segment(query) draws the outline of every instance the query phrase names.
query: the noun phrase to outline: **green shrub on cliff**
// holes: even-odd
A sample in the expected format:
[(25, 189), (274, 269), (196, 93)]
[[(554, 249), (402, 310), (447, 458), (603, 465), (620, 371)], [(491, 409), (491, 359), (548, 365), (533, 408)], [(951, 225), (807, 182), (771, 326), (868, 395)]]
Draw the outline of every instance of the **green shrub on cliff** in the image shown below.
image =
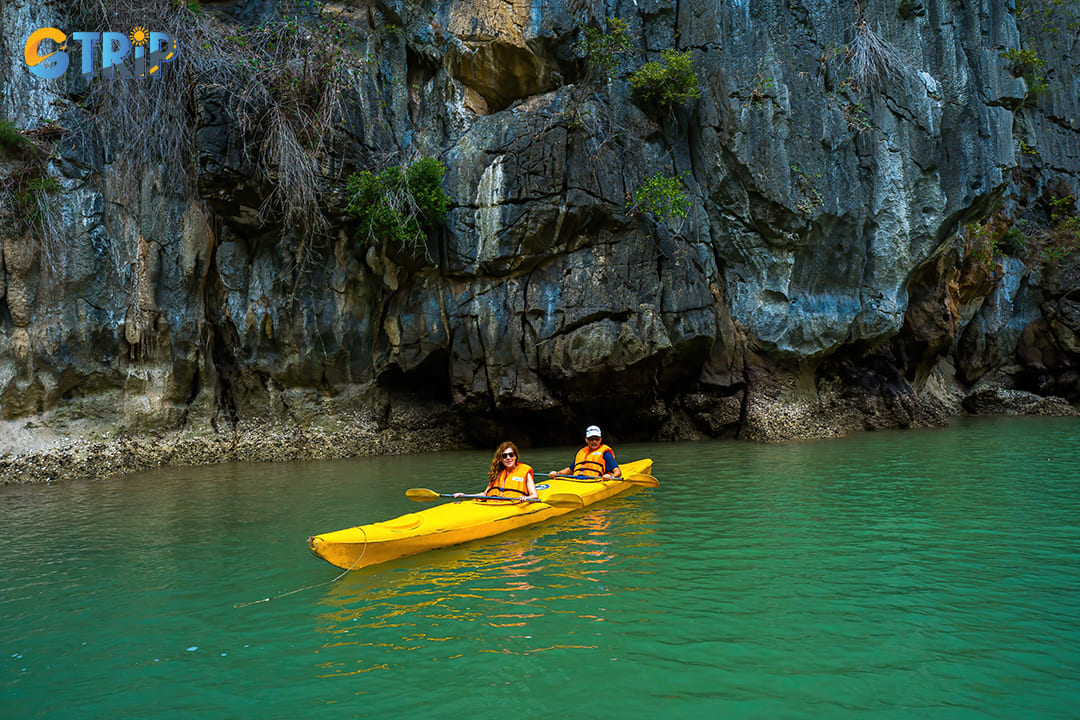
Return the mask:
[(391, 243), (401, 246), (418, 245), (424, 242), (427, 228), (435, 227), (443, 221), (450, 200), (440, 186), (446, 167), (435, 158), (423, 158), (405, 167), (392, 166), (378, 172), (362, 171), (349, 177), (347, 183), (348, 201), (347, 212), (359, 220), (358, 239), (362, 244)]
[(702, 95), (698, 79), (693, 67), (693, 60), (691, 51), (681, 52), (672, 49), (668, 49), (661, 52), (661, 61), (651, 61), (630, 76), (629, 80), (633, 90), (634, 98), (643, 109), (652, 114), (659, 114), (677, 105), (686, 104)]
[(581, 26), (582, 36), (574, 47), (576, 52), (584, 56), (592, 75), (606, 79), (617, 76), (625, 70), (625, 66), (634, 50), (632, 39), (628, 27), (628, 20), (616, 17), (608, 17), (607, 22), (608, 28), (606, 32), (598, 27), (592, 26)]
[(1008, 49), (999, 53), (1000, 57), (1006, 60), (1009, 71), (1014, 77), (1023, 77), (1027, 86), (1028, 91), (1027, 100), (1032, 101), (1049, 91), (1049, 82), (1045, 74), (1044, 69), (1048, 64), (1046, 60), (1040, 57), (1036, 49), (1035, 48)]
[(1075, 0), (1015, 0), (1015, 12), (1018, 19), (1031, 24), (1036, 31), (1048, 35), (1063, 33), (1074, 35), (1080, 30), (1080, 3)]
[[(964, 226), (965, 236), (964, 261), (973, 266), (984, 266), (989, 277), (995, 274), (994, 266), (999, 258), (1009, 254), (1005, 248), (1014, 248), (1017, 243), (1015, 236), (1016, 232), (1011, 220), (999, 213), (981, 223), (973, 222)], [(1002, 240), (1007, 233), (1012, 233), (1007, 241)], [(1021, 240), (1020, 245), (1025, 245)]]
[(1044, 198), (1045, 221), (1029, 217), (1018, 219), (1011, 218), (1000, 212), (982, 223), (970, 223), (965, 226), (965, 262), (992, 266), (1000, 258), (1006, 256), (1022, 258), (1028, 266), (1037, 269), (1043, 277), (1053, 275), (1067, 256), (1080, 252), (1080, 219), (1074, 194), (1068, 193)]
[(1077, 198), (1070, 194), (1051, 198), (1047, 201), (1050, 220), (1050, 229), (1046, 236), (1043, 251), (1048, 265), (1051, 260), (1058, 261), (1069, 254), (1080, 251), (1080, 217), (1077, 213)]
[(632, 215), (644, 212), (656, 221), (669, 224), (676, 219), (682, 221), (687, 217), (691, 204), (684, 193), (686, 172), (676, 176), (669, 176), (659, 173), (645, 179), (634, 193), (632, 199), (627, 204), (627, 210)]
[(1017, 227), (1013, 226), (1008, 229), (998, 241), (997, 246), (1003, 255), (1011, 257), (1022, 257), (1026, 251), (1027, 239)]
[(1018, 76), (1026, 75), (1032, 72), (1040, 70), (1047, 65), (1047, 61), (1039, 56), (1037, 50), (1033, 48), (1025, 48), (1021, 49), (1007, 49), (998, 54), (1007, 61), (1010, 71)]
[[(650, 114), (659, 115), (677, 105), (687, 104), (701, 95), (698, 77), (694, 71), (692, 53), (668, 49), (661, 51), (661, 60), (648, 62), (629, 76), (634, 100)], [(590, 78), (601, 78), (605, 80), (622, 75), (635, 50), (628, 21), (617, 17), (608, 17), (606, 31), (598, 27), (581, 26), (582, 37), (575, 45), (575, 51), (584, 56), (588, 65)]]

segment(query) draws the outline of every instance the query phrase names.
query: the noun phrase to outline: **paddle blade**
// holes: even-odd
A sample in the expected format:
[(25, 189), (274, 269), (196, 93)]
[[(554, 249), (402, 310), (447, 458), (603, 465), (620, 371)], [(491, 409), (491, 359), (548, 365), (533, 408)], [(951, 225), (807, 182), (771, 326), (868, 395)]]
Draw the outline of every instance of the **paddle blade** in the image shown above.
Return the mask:
[(625, 481), (644, 487), (659, 487), (660, 483), (655, 477), (647, 474), (633, 474), (622, 478)]
[(433, 501), (440, 498), (440, 494), (432, 490), (424, 488), (413, 488), (408, 490), (404, 493), (408, 499), (419, 502)]
[(579, 496), (568, 493), (553, 493), (540, 501), (555, 507), (574, 509), (584, 507), (584, 502)]

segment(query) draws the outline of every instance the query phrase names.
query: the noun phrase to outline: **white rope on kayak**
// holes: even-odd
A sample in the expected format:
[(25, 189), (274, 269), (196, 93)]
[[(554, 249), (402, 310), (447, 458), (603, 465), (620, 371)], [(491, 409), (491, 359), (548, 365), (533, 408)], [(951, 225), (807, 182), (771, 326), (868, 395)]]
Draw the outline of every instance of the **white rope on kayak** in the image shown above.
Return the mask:
[(234, 604), (234, 609), (244, 608), (249, 606), (266, 602), (302, 592), (308, 590), (329, 585), (338, 581), (354, 569), (360, 562), (366, 552), (367, 541), (366, 538), (366, 532), (362, 526), (357, 526), (362, 532), (364, 536), (364, 543), (362, 551), (354, 563), (348, 568), (335, 577), (330, 580), (317, 584), (299, 588), (270, 597), (248, 602)]

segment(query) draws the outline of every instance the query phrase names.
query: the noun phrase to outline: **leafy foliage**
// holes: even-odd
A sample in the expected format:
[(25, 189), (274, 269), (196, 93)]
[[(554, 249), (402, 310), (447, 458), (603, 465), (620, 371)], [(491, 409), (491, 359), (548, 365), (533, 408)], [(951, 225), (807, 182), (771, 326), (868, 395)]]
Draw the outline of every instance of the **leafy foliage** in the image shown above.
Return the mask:
[(1002, 255), (1012, 257), (1022, 257), (1026, 251), (1027, 245), (1027, 239), (1017, 227), (1013, 226), (1005, 231), (997, 243), (997, 247)]
[(347, 184), (349, 199), (347, 212), (359, 220), (359, 240), (367, 245), (379, 242), (394, 243), (400, 246), (418, 245), (424, 242), (427, 228), (435, 227), (444, 220), (450, 200), (440, 186), (446, 167), (435, 158), (423, 158), (405, 167), (391, 166), (377, 173), (362, 171), (349, 177)]
[(609, 28), (607, 32), (595, 26), (582, 26), (582, 36), (575, 45), (575, 51), (585, 57), (591, 72), (595, 75), (605, 78), (614, 77), (622, 73), (634, 49), (627, 20), (616, 17), (608, 17), (607, 22)]
[(692, 53), (668, 49), (661, 52), (661, 61), (650, 61), (630, 76), (629, 80), (633, 90), (635, 99), (646, 112), (658, 113), (678, 105), (686, 104), (701, 96), (701, 91), (698, 78), (693, 68)]
[(1033, 48), (1024, 48), (1022, 49), (1008, 49), (1001, 52), (1000, 56), (1008, 62), (1010, 71), (1019, 76), (1025, 75), (1034, 71), (1040, 70), (1047, 65), (1047, 61), (1039, 56), (1037, 50)]
[(645, 179), (635, 192), (632, 199), (626, 206), (631, 215), (643, 212), (662, 222), (670, 222), (673, 218), (685, 219), (691, 205), (684, 192), (686, 172), (676, 176), (669, 176), (659, 173)]
[(1068, 255), (1080, 251), (1080, 218), (1076, 211), (1076, 197), (1072, 195), (1049, 198), (1048, 203), (1048, 213), (1050, 217), (1050, 230), (1039, 237), (1036, 243), (1041, 254), (1044, 275), (1054, 271), (1062, 259)]
[(777, 84), (775, 77), (771, 75), (766, 75), (765, 67), (759, 66), (754, 79), (753, 86), (750, 92), (750, 101), (756, 107), (760, 107), (768, 97), (775, 95)]
[(803, 170), (798, 165), (792, 164), (791, 168), (796, 185), (802, 196), (797, 205), (798, 209), (805, 214), (810, 215), (825, 203), (817, 185), (823, 178), (823, 173), (809, 173)]
[(1066, 194), (1044, 198), (1047, 223), (1028, 219), (1015, 220), (998, 213), (982, 224), (972, 223), (966, 226), (965, 259), (975, 263), (992, 264), (998, 257), (1009, 256), (1023, 258), (1029, 267), (1035, 267), (1045, 277), (1055, 272), (1065, 257), (1080, 251), (1080, 216), (1077, 212), (1075, 195)]
[(1017, 77), (1023, 77), (1027, 86), (1028, 93), (1027, 100), (1032, 101), (1049, 91), (1049, 82), (1044, 71), (1048, 63), (1038, 53), (1036, 49), (1028, 47), (1021, 49), (1008, 49), (998, 54), (1007, 61), (1010, 73)]
[(966, 241), (965, 246), (965, 259), (976, 265), (993, 265), (997, 259), (1006, 256), (1020, 257), (1026, 248), (1026, 240), (1012, 220), (999, 213), (982, 223), (970, 223), (965, 226)]
[(1037, 31), (1045, 35), (1053, 35), (1061, 33), (1068, 35), (1075, 35), (1080, 29), (1080, 3), (1075, 0), (1016, 0), (1015, 9), (1017, 17), (1023, 21), (1034, 24)]

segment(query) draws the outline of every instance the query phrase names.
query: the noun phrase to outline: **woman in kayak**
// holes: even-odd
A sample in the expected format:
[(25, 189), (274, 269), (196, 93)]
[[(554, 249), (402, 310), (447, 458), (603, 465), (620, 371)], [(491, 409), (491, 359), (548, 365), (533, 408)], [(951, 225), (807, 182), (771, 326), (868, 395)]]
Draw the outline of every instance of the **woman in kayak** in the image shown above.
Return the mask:
[[(518, 461), (518, 449), (511, 441), (505, 441), (498, 447), (493, 458), (489, 472), (489, 482), (484, 494), (494, 497), (513, 498), (521, 501), (539, 498), (534, 481), (534, 473), (532, 467)], [(454, 495), (460, 496), (461, 492)]]

